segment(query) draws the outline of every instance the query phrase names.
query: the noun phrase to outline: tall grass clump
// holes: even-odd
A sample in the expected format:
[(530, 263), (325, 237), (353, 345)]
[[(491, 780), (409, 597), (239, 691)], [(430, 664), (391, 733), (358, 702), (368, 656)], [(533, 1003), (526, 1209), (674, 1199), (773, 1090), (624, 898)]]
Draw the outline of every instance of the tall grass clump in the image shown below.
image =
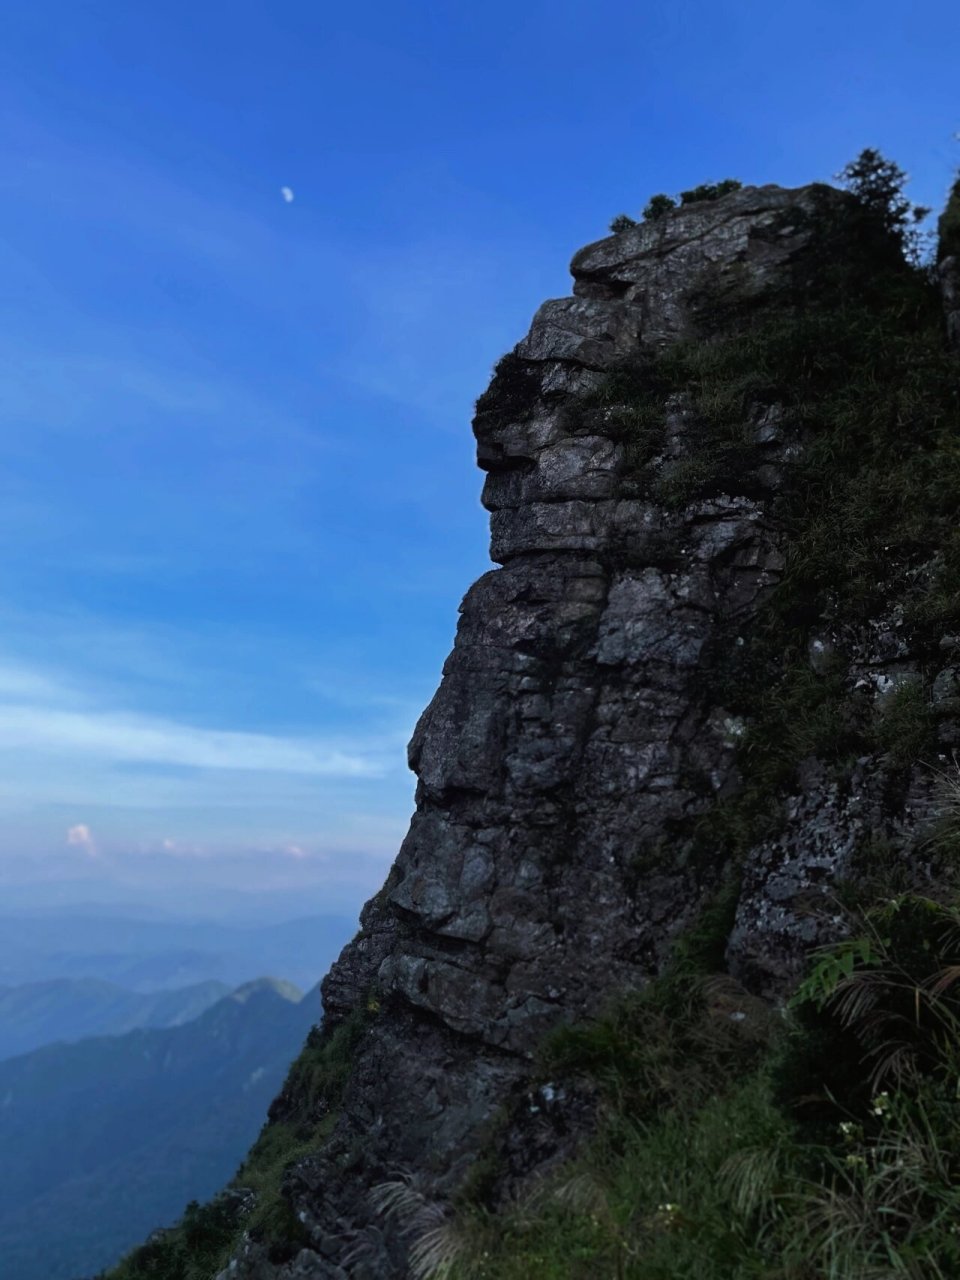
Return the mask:
[(960, 1274), (960, 1117), (956, 1086), (960, 1073), (960, 907), (907, 894), (862, 914), (851, 939), (818, 952), (789, 1009), (775, 1011), (745, 993), (728, 976), (696, 977), (684, 964), (585, 1024), (555, 1033), (544, 1048), (540, 1070), (553, 1082), (591, 1081), (599, 1099), (597, 1132), (574, 1161), (498, 1200), (435, 1214), (419, 1241), (417, 1280), (585, 1280), (597, 1276), (644, 1280), (947, 1280)]

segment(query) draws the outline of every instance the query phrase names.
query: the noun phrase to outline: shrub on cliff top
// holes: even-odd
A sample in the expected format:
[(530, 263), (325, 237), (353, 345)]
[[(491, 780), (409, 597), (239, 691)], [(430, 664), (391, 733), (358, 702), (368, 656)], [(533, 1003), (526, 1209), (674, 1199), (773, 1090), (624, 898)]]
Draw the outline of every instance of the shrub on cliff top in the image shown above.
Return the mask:
[(908, 176), (895, 162), (888, 160), (876, 149), (866, 147), (856, 159), (850, 162), (835, 176), (857, 199), (861, 206), (883, 235), (892, 236), (898, 241), (907, 257), (912, 261), (919, 261), (923, 242), (917, 227), (930, 213), (930, 208), (913, 204), (903, 193)]
[(712, 201), (742, 188), (742, 184), (738, 179), (728, 178), (716, 183), (706, 183), (680, 193), (680, 205), (687, 205), (707, 201)]
[(626, 214), (619, 214), (612, 219), (608, 227), (612, 233), (617, 234), (629, 229), (638, 225), (637, 221)]
[[(679, 204), (684, 205), (717, 199), (741, 188), (743, 183), (735, 179), (726, 179), (718, 183), (710, 184), (702, 184), (694, 188), (680, 193)], [(656, 221), (679, 206), (677, 199), (664, 193), (657, 193), (649, 199), (642, 212), (642, 221), (647, 222)], [(626, 214), (618, 214), (609, 225), (610, 231), (616, 234), (638, 225), (637, 221)]]
[(655, 221), (677, 206), (673, 197), (660, 193), (651, 197), (644, 209), (642, 216), (645, 221)]

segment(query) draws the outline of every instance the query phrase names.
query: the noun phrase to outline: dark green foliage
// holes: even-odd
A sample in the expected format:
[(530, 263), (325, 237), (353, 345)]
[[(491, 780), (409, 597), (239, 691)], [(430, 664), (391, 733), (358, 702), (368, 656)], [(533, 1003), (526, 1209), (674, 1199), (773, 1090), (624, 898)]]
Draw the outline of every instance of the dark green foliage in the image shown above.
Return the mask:
[[(741, 188), (742, 183), (734, 179), (727, 179), (715, 184), (705, 184), (680, 194), (679, 203), (685, 205), (702, 201), (713, 200)], [(659, 193), (652, 196), (644, 207), (642, 213), (642, 221), (653, 222), (659, 220), (678, 206), (677, 199), (664, 193)], [(610, 222), (610, 231), (616, 234), (637, 225), (634, 219), (625, 214), (619, 214)]]
[(331, 1030), (319, 1026), (312, 1029), (301, 1053), (291, 1067), (282, 1092), (271, 1108), (271, 1119), (282, 1120), (292, 1115), (310, 1119), (321, 1117), (338, 1105), (349, 1074), (354, 1051), (368, 1027), (372, 1011), (358, 1010)]
[(932, 707), (920, 681), (916, 680), (902, 685), (890, 694), (880, 709), (874, 733), (876, 742), (883, 748), (894, 763), (905, 766), (933, 755), (936, 750), (935, 725)]
[(492, 382), (476, 402), (476, 411), (478, 415), (494, 412), (505, 418), (515, 418), (529, 415), (537, 403), (540, 393), (540, 379), (534, 366), (512, 351), (503, 355), (494, 368)]
[(619, 214), (612, 219), (609, 225), (610, 231), (615, 234), (622, 232), (638, 225), (636, 220), (625, 214)]
[(714, 200), (742, 188), (742, 182), (736, 179), (729, 178), (717, 183), (706, 183), (680, 193), (680, 205), (687, 205), (695, 203)]
[(650, 198), (643, 210), (642, 216), (645, 221), (655, 221), (662, 217), (676, 207), (675, 198), (659, 192)]
[[(667, 1107), (696, 1108), (740, 1073), (756, 1067), (762, 1055), (769, 1027), (761, 1006), (732, 984), (711, 985), (684, 964), (644, 989), (625, 996), (594, 1021), (582, 1026), (561, 1028), (550, 1036), (543, 1050), (543, 1071), (551, 1078), (584, 1074), (593, 1077), (632, 1119), (650, 1119)], [(750, 1015), (742, 1020), (731, 1019), (728, 1014), (750, 1008)]]
[[(841, 769), (854, 756), (878, 748), (904, 767), (929, 756), (933, 719), (921, 687), (897, 695), (876, 713), (867, 694), (850, 689), (841, 668), (813, 672), (806, 651), (812, 625), (837, 618), (856, 625), (897, 601), (922, 653), (926, 645), (933, 664), (945, 621), (960, 615), (960, 536), (955, 516), (960, 480), (960, 401), (955, 362), (944, 346), (940, 297), (926, 274), (905, 264), (889, 231), (877, 230), (878, 256), (858, 260), (854, 271), (843, 267), (844, 244), (852, 257), (871, 252), (860, 241), (862, 206), (824, 201), (824, 226), (816, 230), (814, 254), (831, 285), (823, 290), (808, 266), (798, 270), (796, 288), (719, 337), (679, 345), (613, 374), (606, 388), (592, 397), (630, 446), (634, 485), (672, 507), (723, 492), (765, 495), (755, 424), (768, 405), (778, 405), (780, 437), (803, 445), (795, 460), (781, 469), (773, 511), (786, 532), (784, 576), (746, 640), (731, 633), (711, 657), (710, 696), (748, 722), (740, 747), (746, 787), (738, 798), (698, 823), (713, 866), (722, 847), (742, 848), (771, 822), (771, 804), (802, 759), (815, 756)], [(668, 466), (658, 460), (668, 399), (685, 396), (688, 445), (684, 458)]]
[(720, 883), (701, 908), (696, 922), (674, 943), (673, 966), (675, 972), (693, 977), (721, 973), (726, 969), (726, 948), (734, 923), (742, 885), (741, 876), (735, 867), (728, 866)]
[(896, 839), (881, 832), (870, 832), (858, 845), (849, 864), (849, 876), (837, 884), (838, 900), (843, 908), (853, 913), (861, 915), (879, 900), (908, 893), (915, 879), (911, 866), (912, 858), (907, 856), (907, 842), (904, 838)]
[(828, 1130), (850, 1115), (870, 1129), (869, 1101), (879, 1090), (897, 1087), (910, 1092), (926, 1081), (936, 1083), (955, 1078), (960, 1059), (960, 1006), (954, 986), (960, 971), (960, 916), (956, 908), (910, 892), (871, 906), (857, 918), (855, 936), (821, 952), (795, 996), (792, 1028), (774, 1069), (775, 1095), (816, 1138), (823, 1140)]
[(660, 978), (642, 993), (630, 993), (593, 1023), (554, 1034), (544, 1054), (550, 1078), (591, 1077), (605, 1099), (600, 1131), (574, 1164), (558, 1171), (514, 1212), (461, 1209), (454, 1275), (460, 1280), (521, 1280), (529, 1274), (558, 1280), (602, 1274), (627, 1280), (880, 1280), (952, 1280), (960, 1267), (960, 1245), (955, 1228), (960, 1204), (960, 1122), (955, 1083), (960, 1062), (960, 1003), (952, 993), (960, 975), (957, 910), (906, 894), (863, 917), (860, 934), (817, 957), (787, 1018), (775, 1018), (725, 979)]
[(187, 1205), (181, 1224), (171, 1231), (161, 1233), (154, 1239), (136, 1249), (120, 1266), (109, 1273), (112, 1280), (131, 1280), (135, 1277), (149, 1277), (153, 1280), (209, 1280), (221, 1266), (223, 1257), (241, 1229), (246, 1216), (239, 1199), (226, 1195), (201, 1206), (196, 1200)]
[(938, 261), (950, 256), (960, 256), (960, 176), (953, 184), (946, 206), (938, 221)]
[(916, 227), (930, 212), (929, 208), (913, 205), (903, 193), (908, 176), (900, 167), (873, 148), (865, 148), (855, 160), (847, 164), (836, 177), (856, 198), (870, 220), (876, 224), (881, 234), (893, 236), (912, 259), (919, 259), (920, 243)]

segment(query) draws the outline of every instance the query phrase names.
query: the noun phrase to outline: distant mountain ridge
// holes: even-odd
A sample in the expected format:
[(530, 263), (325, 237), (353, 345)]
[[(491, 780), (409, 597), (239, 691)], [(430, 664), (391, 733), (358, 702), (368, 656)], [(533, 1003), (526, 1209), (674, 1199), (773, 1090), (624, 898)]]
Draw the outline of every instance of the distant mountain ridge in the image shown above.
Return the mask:
[(118, 1035), (137, 1028), (155, 1028), (175, 1026), (192, 1020), (230, 992), (229, 986), (213, 979), (176, 990), (140, 993), (97, 978), (63, 978), (14, 986), (0, 986), (0, 1060), (27, 1053), (48, 1044), (76, 1041), (93, 1036)]
[(19, 986), (65, 978), (93, 978), (143, 993), (190, 986), (213, 979), (234, 988), (265, 973), (281, 973), (306, 990), (325, 973), (355, 929), (355, 920), (337, 915), (318, 915), (259, 926), (228, 924), (213, 920), (141, 919), (104, 912), (97, 914), (21, 915), (9, 912), (0, 915), (0, 986)]
[(304, 996), (289, 982), (267, 978), (247, 983), (181, 1025), (85, 1039), (75, 1044), (53, 1044), (0, 1063), (0, 1275), (15, 1280), (70, 1280), (106, 1266), (154, 1228), (176, 1219), (187, 1199), (208, 1197), (230, 1177), (263, 1123), (268, 1106), (321, 1009), (317, 989)]

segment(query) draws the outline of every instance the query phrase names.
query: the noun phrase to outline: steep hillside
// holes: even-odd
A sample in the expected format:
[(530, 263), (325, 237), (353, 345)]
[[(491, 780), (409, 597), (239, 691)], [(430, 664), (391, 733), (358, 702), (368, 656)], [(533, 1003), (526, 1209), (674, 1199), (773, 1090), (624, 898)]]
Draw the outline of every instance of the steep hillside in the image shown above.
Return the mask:
[(0, 1059), (16, 1056), (57, 1041), (74, 1041), (95, 1035), (118, 1035), (138, 1027), (174, 1026), (191, 1020), (229, 993), (229, 988), (222, 983), (210, 981), (179, 989), (142, 994), (96, 979), (60, 979), (14, 987), (0, 987)]
[(317, 991), (305, 998), (288, 984), (266, 979), (245, 986), (184, 1025), (49, 1046), (0, 1063), (0, 1274), (23, 1280), (68, 1280), (106, 1265), (152, 1229), (180, 1215), (186, 1199), (211, 1196), (228, 1179), (257, 1132), (266, 1109), (320, 1011)]
[(418, 809), (386, 884), (323, 985), (325, 1024), (308, 1042), (235, 1185), (252, 1193), (194, 1213), (162, 1247), (137, 1253), (114, 1275), (168, 1280), (544, 1276), (736, 1279), (785, 1265), (784, 1277), (955, 1276), (960, 1260), (944, 1223), (956, 1209), (954, 1124), (942, 1092), (960, 1058), (951, 983), (956, 946), (960, 784), (950, 753), (960, 744), (960, 406), (948, 280), (905, 259), (902, 226), (875, 200), (823, 186), (731, 189), (727, 183), (583, 249), (573, 258), (574, 296), (543, 304), (527, 336), (499, 364), (474, 420), (497, 567), (469, 590), (443, 680), (410, 743)]

